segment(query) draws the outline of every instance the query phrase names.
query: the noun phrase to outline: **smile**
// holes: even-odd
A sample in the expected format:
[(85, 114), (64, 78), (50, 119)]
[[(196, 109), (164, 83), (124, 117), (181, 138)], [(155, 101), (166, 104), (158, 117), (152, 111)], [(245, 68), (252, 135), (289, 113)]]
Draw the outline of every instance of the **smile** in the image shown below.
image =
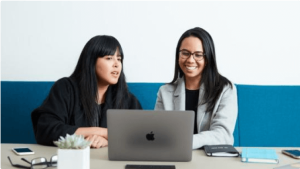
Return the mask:
[(110, 74), (117, 75), (120, 73), (118, 72), (113, 72)]
[(185, 67), (189, 70), (193, 70), (197, 68), (197, 66), (191, 67), (187, 66)]

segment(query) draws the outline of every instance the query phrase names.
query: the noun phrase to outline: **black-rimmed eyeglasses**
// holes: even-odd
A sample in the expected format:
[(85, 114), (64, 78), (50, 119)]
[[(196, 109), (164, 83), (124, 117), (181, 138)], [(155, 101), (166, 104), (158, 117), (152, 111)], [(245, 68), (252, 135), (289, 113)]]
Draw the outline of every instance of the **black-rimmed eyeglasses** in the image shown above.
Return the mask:
[(31, 165), (32, 166), (25, 166), (17, 164), (13, 164), (9, 156), (8, 157), (9, 160), (12, 166), (18, 168), (35, 169), (42, 169), (50, 167), (56, 167), (57, 165), (57, 155), (55, 155), (50, 158), (50, 162), (47, 162), (47, 159), (43, 157), (40, 157), (32, 159), (31, 162), (25, 159), (26, 158), (20, 158), (24, 161)]
[(178, 52), (180, 53), (179, 54), (180, 58), (185, 60), (187, 59), (192, 55), (194, 59), (194, 60), (199, 61), (200, 61), (204, 58), (205, 54), (201, 52), (196, 52), (192, 53), (186, 50), (182, 50)]

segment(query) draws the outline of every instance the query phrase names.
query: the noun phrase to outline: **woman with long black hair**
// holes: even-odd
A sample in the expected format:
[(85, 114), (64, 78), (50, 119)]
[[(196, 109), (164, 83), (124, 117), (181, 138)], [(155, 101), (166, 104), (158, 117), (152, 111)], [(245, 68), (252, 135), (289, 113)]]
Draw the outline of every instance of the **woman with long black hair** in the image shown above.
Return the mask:
[(53, 141), (57, 141), (60, 136), (64, 137), (68, 134), (72, 134), (83, 135), (87, 140), (91, 141), (91, 147), (98, 148), (103, 147), (108, 145), (107, 130), (107, 124), (106, 113), (107, 109), (141, 109), (141, 105), (134, 95), (129, 92), (127, 86), (123, 69), (123, 63), (124, 55), (120, 43), (113, 36), (95, 36), (87, 42), (82, 51), (75, 69), (71, 76), (60, 79), (54, 83), (48, 96), (44, 101), (41, 106), (34, 110), (31, 115), (35, 136), (37, 143), (45, 145), (54, 145)]
[(205, 145), (228, 144), (233, 144), (234, 140), (233, 136), (237, 115), (237, 96), (236, 87), (226, 78), (219, 73), (217, 67), (215, 50), (213, 40), (209, 33), (202, 28), (196, 27), (185, 32), (180, 38), (177, 45), (175, 59), (175, 71), (173, 80), (168, 84), (164, 85), (159, 89), (155, 109), (158, 110), (193, 110), (195, 113), (194, 132), (193, 141), (193, 149), (201, 148)]

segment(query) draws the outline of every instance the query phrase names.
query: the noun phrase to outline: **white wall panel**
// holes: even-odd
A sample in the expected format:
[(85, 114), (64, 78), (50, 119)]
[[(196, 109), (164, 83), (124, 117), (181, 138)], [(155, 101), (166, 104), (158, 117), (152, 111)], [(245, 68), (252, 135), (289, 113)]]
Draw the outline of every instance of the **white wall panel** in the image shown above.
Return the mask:
[(283, 85), (300, 85), (300, 68), (299, 63), (300, 59), (300, 1), (281, 2), (276, 1), (254, 2), (222, 1), (216, 2), (194, 1), (190, 2), (168, 1), (140, 2), (136, 1), (122, 2), (93, 1), (89, 2), (34, 2), (1, 2), (1, 80), (10, 81), (54, 81), (62, 77), (70, 75), (75, 68), (80, 52), (87, 41), (93, 36), (106, 34), (115, 36), (120, 42), (123, 48), (125, 55), (124, 67), (128, 82), (169, 82), (173, 78), (175, 50), (177, 42), (182, 33), (188, 29), (198, 26), (207, 30), (212, 36), (215, 42), (218, 66), (221, 73), (235, 83), (244, 84)]

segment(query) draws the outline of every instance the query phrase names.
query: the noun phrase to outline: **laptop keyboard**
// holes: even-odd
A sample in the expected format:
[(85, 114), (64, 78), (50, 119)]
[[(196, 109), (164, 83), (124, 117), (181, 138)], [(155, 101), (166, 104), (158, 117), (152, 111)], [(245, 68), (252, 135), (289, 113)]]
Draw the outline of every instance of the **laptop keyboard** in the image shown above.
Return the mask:
[(125, 169), (175, 169), (175, 165), (127, 165), (126, 164)]

